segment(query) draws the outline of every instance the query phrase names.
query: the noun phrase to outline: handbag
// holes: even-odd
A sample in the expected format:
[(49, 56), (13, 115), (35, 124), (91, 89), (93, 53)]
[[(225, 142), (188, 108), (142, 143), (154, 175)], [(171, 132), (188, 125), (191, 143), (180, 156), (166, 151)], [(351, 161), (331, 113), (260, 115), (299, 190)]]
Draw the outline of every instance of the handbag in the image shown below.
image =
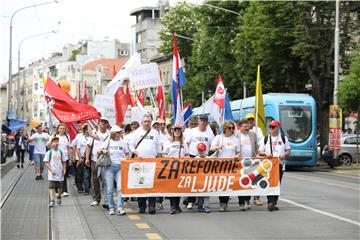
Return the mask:
[(110, 142), (110, 138), (109, 141), (108, 145), (106, 149), (107, 151), (106, 153), (102, 153), (98, 155), (96, 163), (96, 166), (101, 167), (106, 167), (110, 165), (111, 163), (109, 148)]

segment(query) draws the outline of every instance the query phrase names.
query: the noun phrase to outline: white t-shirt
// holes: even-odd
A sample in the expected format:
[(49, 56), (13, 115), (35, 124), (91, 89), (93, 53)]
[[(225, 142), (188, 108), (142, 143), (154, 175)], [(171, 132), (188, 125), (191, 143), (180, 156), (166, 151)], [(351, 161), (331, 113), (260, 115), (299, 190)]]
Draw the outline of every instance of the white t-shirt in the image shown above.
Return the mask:
[(50, 135), (44, 132), (43, 132), (40, 134), (37, 132), (31, 136), (32, 139), (36, 139), (34, 141), (34, 154), (46, 154), (46, 145), (50, 138)]
[(241, 151), (240, 156), (243, 157), (252, 157), (252, 148), (251, 144), (250, 135), (248, 134), (239, 133), (240, 142), (241, 146)]
[(170, 141), (171, 139), (170, 135), (166, 133), (167, 134), (163, 134), (160, 130), (159, 135), (159, 141), (162, 147), (164, 146), (166, 142)]
[(164, 144), (163, 153), (166, 155), (173, 157), (179, 157), (179, 151), (180, 153), (180, 157), (184, 157), (184, 156), (189, 154), (189, 152), (188, 147), (186, 143), (183, 143), (181, 147), (181, 152), (180, 149), (180, 142), (178, 141), (171, 142), (169, 141)]
[(83, 133), (79, 134), (78, 134), (76, 138), (77, 140), (77, 144), (76, 148), (79, 149), (80, 153), (80, 155), (81, 157), (85, 157), (85, 153), (88, 140), (89, 138), (90, 140), (90, 137), (86, 137)]
[(90, 137), (88, 140), (87, 145), (89, 145), (90, 149), (93, 143), (92, 155), (91, 156), (91, 160), (95, 162), (97, 161), (97, 151), (102, 148), (103, 148), (103, 142), (110, 138), (110, 131), (107, 130), (105, 133), (98, 132), (94, 133), (97, 134), (99, 136), (100, 140), (96, 140)]
[(68, 160), (68, 148), (70, 145), (70, 143), (66, 135), (61, 135), (63, 136), (57, 135), (59, 138), (59, 148), (63, 153), (63, 158), (64, 156), (65, 160)]
[(197, 145), (200, 143), (202, 143), (206, 144), (207, 148), (208, 151), (210, 146), (210, 145), (214, 137), (214, 135), (211, 129), (209, 128), (208, 128), (204, 131), (199, 131), (199, 128), (197, 127), (192, 129), (191, 129), (186, 140), (185, 141), (188, 145), (189, 143), (189, 154), (192, 155), (196, 156), (198, 153), (197, 149)]
[(125, 154), (129, 154), (128, 145), (124, 140), (121, 139), (117, 141), (115, 141), (110, 139), (110, 145), (109, 142), (109, 140), (105, 141), (103, 145), (103, 147), (105, 150), (108, 146), (109, 145), (109, 149), (111, 162), (113, 164), (119, 165), (121, 164), (121, 160), (125, 159)]
[[(49, 162), (50, 161), (50, 166), (55, 170), (56, 174), (57, 175), (53, 176), (49, 169), (48, 174), (48, 180), (53, 181), (62, 181), (64, 180), (63, 167), (62, 163), (67, 161), (66, 160), (64, 157), (64, 152), (62, 155), (63, 155), (61, 159), (61, 155), (60, 150), (56, 151), (52, 149), (52, 150), (47, 151), (44, 158), (44, 162)], [(51, 159), (49, 159), (50, 156), (50, 151), (52, 151), (51, 158)]]
[[(151, 129), (148, 135), (144, 138), (136, 149), (136, 151), (138, 151), (140, 155), (139, 157), (146, 158), (155, 158), (158, 154), (162, 153), (162, 150), (159, 141), (159, 133), (157, 130)], [(132, 137), (130, 144), (131, 153), (132, 152), (134, 152), (136, 146), (140, 140), (146, 133), (148, 131), (146, 131), (141, 127), (138, 128), (138, 129), (133, 132)]]
[(234, 135), (227, 137), (223, 136), (225, 135), (219, 134), (221, 135), (217, 135), (213, 140), (211, 144), (211, 148), (212, 147), (219, 145), (221, 145), (224, 147), (223, 148), (218, 150), (217, 158), (218, 157), (235, 157), (236, 153), (236, 152), (240, 151), (240, 146), (239, 141)]
[[(286, 152), (284, 151), (290, 150), (290, 146), (288, 138), (285, 135), (285, 145), (283, 142), (280, 134), (277, 136), (271, 136), (272, 150), (273, 156), (275, 157), (279, 157), (279, 156), (284, 154)], [(264, 145), (264, 137), (260, 142), (259, 152), (260, 151), (265, 151), (265, 153), (269, 155), (271, 154), (270, 143), (270, 138), (269, 136), (266, 145)]]

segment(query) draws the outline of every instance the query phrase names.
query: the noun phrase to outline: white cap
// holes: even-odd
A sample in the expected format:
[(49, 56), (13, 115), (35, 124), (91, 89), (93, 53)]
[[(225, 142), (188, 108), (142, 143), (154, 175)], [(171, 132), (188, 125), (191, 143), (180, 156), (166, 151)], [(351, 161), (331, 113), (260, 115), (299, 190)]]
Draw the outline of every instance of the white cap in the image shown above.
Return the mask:
[(160, 121), (158, 120), (154, 120), (151, 125), (153, 126), (153, 125), (157, 123), (158, 124), (160, 124)]
[(112, 126), (110, 132), (112, 133), (116, 132), (120, 132), (124, 130), (123, 129), (117, 125), (116, 124)]
[(109, 120), (105, 117), (100, 117), (100, 121), (103, 120), (107, 121), (109, 124)]

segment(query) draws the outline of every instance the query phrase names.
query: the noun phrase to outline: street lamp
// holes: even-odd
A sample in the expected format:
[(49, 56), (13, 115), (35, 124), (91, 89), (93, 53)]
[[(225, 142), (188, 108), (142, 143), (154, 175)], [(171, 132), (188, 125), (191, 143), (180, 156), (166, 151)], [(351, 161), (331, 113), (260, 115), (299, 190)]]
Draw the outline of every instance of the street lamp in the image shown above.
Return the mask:
[[(20, 81), (20, 50), (23, 42), (26, 40), (37, 37), (50, 34), (54, 34), (58, 33), (58, 30), (52, 30), (54, 31), (47, 32), (31, 35), (26, 37), (21, 40), (18, 46), (18, 85), (18, 90), (20, 89), (19, 85)], [(25, 74), (23, 71), (23, 90), (24, 88), (23, 94), (22, 105), (24, 109), (23, 109), (22, 113), (22, 117), (24, 120), (25, 110), (25, 89)], [(17, 109), (19, 109), (19, 101), (17, 101)]]
[(218, 6), (210, 5), (212, 4), (203, 3), (205, 4), (201, 4), (210, 8), (211, 8), (224, 11), (229, 12), (235, 14), (239, 16), (240, 14), (237, 12), (233, 11), (229, 9), (223, 8)]
[(12, 16), (11, 14), (10, 27), (9, 46), (9, 75), (8, 82), (9, 80), (8, 103), (8, 113), (10, 113), (12, 109), (11, 108), (11, 88), (12, 70), (12, 37), (13, 19), (16, 14), (17, 13), (22, 10), (39, 6), (41, 6), (53, 3), (57, 3), (60, 1), (54, 0), (56, 1), (51, 1), (32, 5), (20, 8), (13, 12)]
[[(174, 33), (175, 36), (181, 38), (192, 41), (194, 41), (194, 39), (192, 38), (181, 35)], [(172, 36), (173, 33), (169, 32), (167, 32), (164, 34), (171, 36)]]

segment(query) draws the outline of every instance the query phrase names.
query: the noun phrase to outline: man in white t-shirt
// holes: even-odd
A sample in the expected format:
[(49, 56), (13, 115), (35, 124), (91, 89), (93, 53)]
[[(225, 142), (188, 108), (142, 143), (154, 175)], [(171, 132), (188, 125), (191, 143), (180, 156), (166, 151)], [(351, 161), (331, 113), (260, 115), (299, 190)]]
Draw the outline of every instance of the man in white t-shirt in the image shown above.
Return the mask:
[[(136, 157), (143, 158), (154, 158), (159, 157), (162, 152), (161, 147), (159, 141), (159, 132), (151, 127), (151, 120), (149, 116), (145, 115), (142, 119), (141, 126), (137, 130), (133, 132), (131, 141), (129, 146), (131, 151)], [(141, 197), (138, 198), (139, 213), (145, 213), (147, 206), (146, 202), (148, 199), (149, 210), (149, 214), (156, 214), (155, 206), (156, 208), (156, 197), (149, 197), (147, 198)]]
[(44, 179), (42, 175), (44, 168), (44, 164), (43, 160), (46, 153), (46, 145), (50, 138), (50, 135), (44, 132), (43, 131), (42, 125), (41, 124), (36, 128), (37, 132), (32, 135), (29, 139), (28, 141), (30, 142), (34, 142), (34, 158), (35, 166), (36, 176), (35, 180)]
[[(240, 143), (240, 156), (243, 157), (256, 157), (258, 146), (256, 134), (249, 129), (249, 124), (248, 120), (244, 119), (246, 120), (241, 120), (239, 123), (240, 130), (238, 136)], [(250, 200), (251, 196), (240, 196), (238, 197), (239, 201), (239, 206), (240, 210), (244, 211), (251, 208)]]
[[(271, 157), (271, 156), (275, 157), (279, 157), (281, 162), (279, 167), (280, 173), (280, 183), (282, 178), (283, 172), (285, 169), (285, 159), (289, 158), (291, 150), (290, 151), (290, 146), (288, 138), (280, 133), (280, 122), (275, 120), (271, 121), (269, 126), (270, 130), (270, 134), (266, 136), (261, 140), (259, 150), (259, 154), (265, 156)], [(277, 208), (278, 194), (273, 196), (267, 196), (268, 200), (268, 210), (271, 211), (275, 210), (279, 210), (278, 206)]]
[[(214, 138), (214, 135), (211, 129), (208, 125), (208, 117), (205, 115), (200, 115), (198, 118), (198, 127), (192, 128), (189, 132), (187, 136), (187, 139), (185, 139), (185, 143), (188, 144), (189, 150), (189, 156), (191, 157), (195, 157), (198, 155), (198, 151), (197, 146), (199, 143), (203, 143), (206, 145), (206, 149), (210, 149), (210, 147), (211, 143)], [(196, 197), (188, 197), (187, 202), (187, 208), (191, 210), (196, 200)]]
[[(92, 185), (94, 190), (93, 197), (93, 202), (89, 205), (94, 206), (99, 206), (101, 199), (101, 194), (100, 181), (98, 175), (98, 167), (96, 166), (98, 151), (102, 149), (104, 142), (110, 138), (110, 131), (108, 130), (109, 124), (108, 120), (101, 116), (99, 123), (99, 128), (97, 132), (91, 134), (88, 140), (86, 148), (85, 157), (85, 164), (87, 167), (91, 167), (91, 171)], [(103, 191), (106, 189), (103, 183)], [(106, 207), (106, 204), (103, 205)]]

